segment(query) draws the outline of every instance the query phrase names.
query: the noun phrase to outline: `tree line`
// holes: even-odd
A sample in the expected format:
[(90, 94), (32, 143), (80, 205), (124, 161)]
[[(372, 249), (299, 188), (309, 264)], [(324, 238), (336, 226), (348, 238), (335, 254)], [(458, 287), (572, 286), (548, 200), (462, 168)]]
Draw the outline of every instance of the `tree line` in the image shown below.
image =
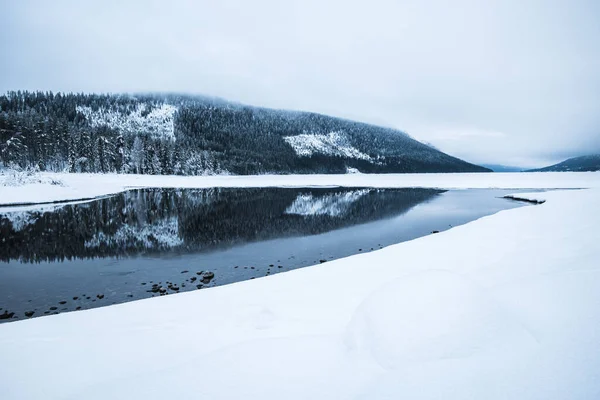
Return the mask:
[[(0, 96), (0, 160), (4, 166), (32, 167), (47, 171), (198, 175), (226, 173), (242, 174), (277, 173), (344, 173), (350, 166), (364, 172), (448, 172), (479, 171), (484, 169), (447, 155), (421, 143), (396, 130), (334, 118), (318, 114), (275, 110), (245, 106), (207, 97), (180, 95), (132, 95), (86, 94), (16, 91)], [(345, 133), (354, 147), (377, 160), (377, 162), (323, 154), (300, 157), (283, 137), (308, 133), (323, 134), (338, 131)], [(176, 110), (172, 116), (173, 135), (159, 135), (152, 125), (144, 124), (144, 118), (166, 104), (172, 105)], [(81, 107), (88, 107), (91, 113), (99, 112), (124, 117), (133, 115), (141, 121), (135, 128), (126, 128), (109, 122), (95, 121), (81, 111)]]

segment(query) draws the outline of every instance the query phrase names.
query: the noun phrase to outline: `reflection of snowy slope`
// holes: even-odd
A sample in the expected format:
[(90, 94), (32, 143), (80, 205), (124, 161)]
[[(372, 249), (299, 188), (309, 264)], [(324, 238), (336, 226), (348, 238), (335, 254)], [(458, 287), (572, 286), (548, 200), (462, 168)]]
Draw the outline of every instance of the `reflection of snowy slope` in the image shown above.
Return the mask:
[(176, 247), (184, 243), (178, 234), (178, 221), (176, 217), (171, 218), (159, 221), (150, 225), (138, 226), (125, 225), (119, 228), (115, 234), (111, 235), (107, 235), (102, 232), (96, 233), (93, 238), (85, 242), (85, 248), (95, 248), (104, 246), (108, 247), (117, 246), (123, 248), (142, 246), (149, 249), (163, 249)]
[(69, 204), (78, 204), (84, 202), (71, 202), (71, 203), (40, 205), (21, 206), (3, 207), (0, 216), (0, 220), (5, 219), (11, 222), (12, 228), (15, 232), (21, 231), (30, 224), (34, 224), (43, 214), (55, 211)]
[(197, 189), (199, 190), (188, 189), (178, 194), (180, 198), (184, 196), (186, 201), (189, 206), (193, 208), (204, 207), (209, 206), (222, 199), (221, 195), (222, 189), (218, 188), (209, 188), (205, 189)]
[(117, 129), (123, 133), (135, 134), (141, 132), (146, 132), (156, 138), (164, 138), (174, 140), (174, 115), (177, 110), (175, 106), (164, 104), (153, 108), (148, 112), (146, 104), (143, 103), (138, 105), (135, 109), (128, 114), (110, 110), (101, 109), (94, 111), (90, 107), (78, 106), (76, 110), (84, 115), (92, 127), (104, 126), (105, 125), (111, 128)]
[(331, 132), (327, 135), (319, 134), (302, 134), (294, 136), (283, 137), (285, 141), (290, 144), (298, 156), (303, 156), (308, 157), (314, 154), (319, 154), (342, 157), (366, 160), (367, 161), (372, 161), (371, 157), (355, 148), (351, 144), (347, 136), (341, 132)]
[(311, 194), (301, 194), (295, 199), (294, 203), (287, 208), (285, 214), (293, 214), (305, 216), (327, 215), (333, 217), (342, 216), (346, 213), (352, 204), (354, 202), (371, 191), (368, 189), (362, 189), (346, 192), (329, 194), (322, 196), (314, 196)]
[(12, 212), (0, 215), (0, 220), (5, 218), (11, 222), (12, 228), (15, 231), (20, 231), (28, 225), (35, 223), (39, 216), (39, 213), (28, 212), (28, 211), (22, 212)]

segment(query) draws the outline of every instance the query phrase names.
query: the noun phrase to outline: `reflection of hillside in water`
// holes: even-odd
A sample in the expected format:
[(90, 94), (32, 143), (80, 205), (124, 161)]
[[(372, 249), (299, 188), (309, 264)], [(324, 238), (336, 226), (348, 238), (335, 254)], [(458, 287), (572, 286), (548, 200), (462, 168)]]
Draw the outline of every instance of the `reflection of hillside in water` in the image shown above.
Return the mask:
[(262, 240), (299, 235), (317, 234), (404, 213), (412, 207), (437, 195), (442, 191), (427, 189), (291, 189), (287, 188), (227, 189), (140, 189), (86, 203), (31, 209), (0, 214), (0, 235), (2, 242), (0, 257), (3, 261), (17, 260), (32, 262), (47, 260), (52, 261), (76, 258), (113, 257), (169, 251), (195, 252)]

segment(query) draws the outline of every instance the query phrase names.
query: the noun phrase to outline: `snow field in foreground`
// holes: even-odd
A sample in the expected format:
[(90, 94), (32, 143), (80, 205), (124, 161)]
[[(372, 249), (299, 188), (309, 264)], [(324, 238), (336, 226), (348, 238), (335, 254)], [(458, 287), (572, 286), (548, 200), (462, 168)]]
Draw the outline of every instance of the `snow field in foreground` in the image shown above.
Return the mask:
[[(600, 189), (535, 192), (536, 199), (548, 200), (543, 204), (508, 210), (447, 231), (372, 252), (260, 279), (210, 289), (0, 325), (0, 345), (3, 350), (0, 379), (4, 399), (104, 399), (108, 398), (157, 399), (164, 397), (222, 399), (392, 399), (400, 398), (421, 399), (600, 399), (600, 248), (598, 244)], [(597, 187), (594, 175), (551, 175), (558, 179), (543, 178), (548, 186)], [(498, 178), (508, 187), (525, 186), (531, 174), (516, 174), (512, 183), (506, 178)], [(452, 176), (446, 185), (477, 186), (483, 182), (463, 177), (463, 182)], [(332, 182), (330, 177), (319, 177), (318, 182)], [(412, 178), (398, 178), (405, 184)]]

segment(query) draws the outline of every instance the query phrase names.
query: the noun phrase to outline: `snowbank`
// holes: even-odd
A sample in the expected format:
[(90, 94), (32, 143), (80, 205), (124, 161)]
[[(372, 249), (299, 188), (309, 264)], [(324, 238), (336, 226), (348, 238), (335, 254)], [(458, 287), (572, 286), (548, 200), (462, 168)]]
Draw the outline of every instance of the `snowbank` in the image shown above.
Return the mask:
[(600, 187), (600, 172), (580, 173), (516, 173), (416, 174), (352, 174), (330, 175), (270, 175), (248, 176), (168, 176), (101, 174), (70, 174), (50, 173), (40, 174), (45, 179), (60, 181), (62, 186), (47, 184), (32, 184), (8, 187), (4, 186), (4, 177), (0, 175), (0, 205), (38, 203), (88, 199), (100, 196), (121, 192), (129, 188), (152, 187), (204, 188), (211, 187), (307, 187), (311, 186), (376, 187), (394, 188), (399, 187), (413, 187), (455, 189), (478, 188), (529, 189), (562, 188), (581, 188)]
[[(3, 399), (158, 399), (168, 398), (199, 399), (402, 399), (600, 399), (600, 247), (598, 243), (600, 189), (546, 192), (544, 204), (505, 211), (450, 230), (372, 252), (264, 278), (211, 289), (0, 325), (1, 362), (0, 379)], [(488, 186), (533, 186), (532, 174), (492, 174), (462, 182), (454, 175), (443, 185), (443, 177), (425, 176), (422, 181), (432, 186), (477, 186), (490, 179)], [(597, 186), (597, 174), (534, 174), (549, 187)], [(413, 185), (415, 177), (397, 177), (399, 184)], [(378, 178), (369, 181), (388, 185), (393, 178)], [(311, 177), (314, 181), (332, 182), (339, 178)], [(257, 182), (265, 178), (239, 178), (238, 182)], [(290, 178), (296, 183), (308, 178)]]

